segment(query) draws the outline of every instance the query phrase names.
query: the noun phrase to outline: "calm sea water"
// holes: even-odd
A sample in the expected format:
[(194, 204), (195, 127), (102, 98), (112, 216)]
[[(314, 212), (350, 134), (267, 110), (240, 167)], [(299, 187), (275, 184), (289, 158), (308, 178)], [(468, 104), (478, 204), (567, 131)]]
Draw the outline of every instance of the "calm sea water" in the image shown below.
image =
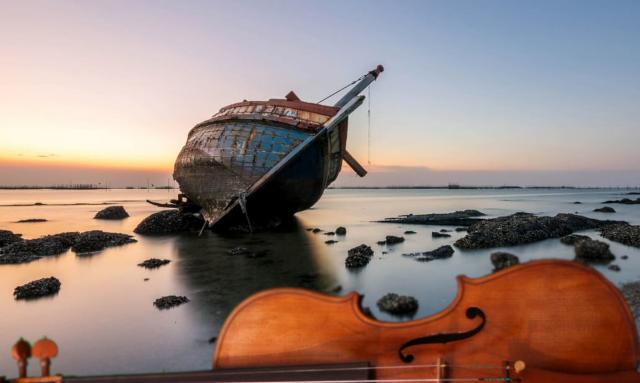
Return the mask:
[[(402, 214), (444, 212), (465, 209), (478, 209), (493, 217), (521, 211), (547, 215), (563, 212), (577, 212), (593, 218), (618, 219), (640, 225), (640, 206), (615, 205), (616, 215), (591, 212), (604, 200), (622, 198), (623, 190), (329, 190), (314, 208), (298, 214), (293, 226), (276, 233), (228, 236), (215, 234), (150, 237), (136, 235), (138, 243), (107, 249), (89, 257), (79, 257), (71, 252), (22, 265), (0, 265), (0, 375), (16, 376), (16, 368), (8, 350), (19, 337), (34, 341), (45, 335), (58, 342), (61, 354), (53, 363), (53, 373), (93, 374), (210, 369), (213, 347), (208, 340), (217, 334), (225, 318), (235, 305), (254, 292), (275, 286), (304, 286), (322, 291), (331, 291), (338, 286), (342, 287), (339, 295), (353, 290), (364, 294), (363, 304), (380, 320), (391, 321), (413, 319), (393, 317), (380, 312), (376, 306), (376, 300), (388, 292), (412, 295), (418, 299), (420, 307), (414, 318), (428, 316), (446, 307), (456, 294), (455, 275), (481, 276), (491, 272), (490, 253), (499, 250), (514, 252), (523, 261), (542, 258), (573, 259), (573, 249), (554, 239), (516, 247), (474, 251), (457, 250), (452, 258), (419, 264), (401, 253), (431, 250), (453, 242), (466, 233), (453, 233), (450, 239), (432, 239), (430, 233), (445, 227), (373, 223), (373, 221)], [(144, 199), (165, 200), (174, 197), (175, 191), (117, 190), (74, 191), (33, 190), (29, 191), (0, 191), (0, 228), (11, 230), (29, 238), (66, 231), (101, 230), (133, 234), (133, 229), (143, 218), (159, 209), (146, 203)], [(608, 242), (616, 256), (629, 255), (629, 260), (616, 260), (623, 271), (613, 272), (600, 265), (595, 267), (616, 284), (640, 279), (640, 250), (607, 241), (592, 231), (585, 234)], [(47, 276), (55, 276), (63, 282), (60, 293), (55, 297), (27, 302), (14, 300), (12, 294), (16, 286)], [(344, 266), (347, 250), (362, 243), (371, 245), (376, 254), (370, 264), (358, 272), (347, 271)], [(67, 204), (111, 202), (124, 205), (131, 217), (121, 221), (102, 221), (91, 219), (104, 206)], [(157, 298), (169, 294), (186, 295), (192, 302), (171, 310), (159, 311), (151, 304)], [(265, 258), (228, 257), (227, 250), (237, 246), (270, 251)], [(135, 266), (151, 256), (173, 260), (168, 266), (151, 271)], [(388, 247), (374, 244), (388, 235), (401, 235), (406, 230), (414, 230), (418, 234), (407, 235), (404, 243)], [(317, 227), (332, 232), (337, 226), (345, 226), (349, 233), (344, 237), (332, 237), (308, 232), (304, 228)], [(47, 218), (46, 223), (14, 223), (25, 218)], [(6, 206), (42, 202), (47, 206)], [(37, 374), (37, 363), (31, 363), (30, 374)], [(338, 244), (325, 245), (326, 239), (338, 239)]]

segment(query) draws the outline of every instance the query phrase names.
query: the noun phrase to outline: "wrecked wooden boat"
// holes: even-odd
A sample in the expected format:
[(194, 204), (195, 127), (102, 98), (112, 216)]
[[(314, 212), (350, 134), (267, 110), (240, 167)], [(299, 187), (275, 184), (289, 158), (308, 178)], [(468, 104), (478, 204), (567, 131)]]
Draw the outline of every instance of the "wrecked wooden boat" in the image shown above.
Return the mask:
[(315, 204), (329, 185), (338, 177), (344, 159), (361, 177), (367, 172), (346, 150), (349, 114), (362, 104), (365, 97), (359, 94), (374, 81), (384, 69), (381, 65), (352, 83), (353, 87), (333, 106), (301, 101), (292, 90), (284, 99), (271, 99), (267, 101), (244, 101), (226, 106), (209, 119), (196, 125), (189, 133), (186, 143), (176, 159), (173, 176), (188, 201), (200, 207), (202, 215), (210, 227), (224, 227), (233, 224), (247, 222), (250, 230), (253, 223), (263, 223), (270, 220), (286, 218)]

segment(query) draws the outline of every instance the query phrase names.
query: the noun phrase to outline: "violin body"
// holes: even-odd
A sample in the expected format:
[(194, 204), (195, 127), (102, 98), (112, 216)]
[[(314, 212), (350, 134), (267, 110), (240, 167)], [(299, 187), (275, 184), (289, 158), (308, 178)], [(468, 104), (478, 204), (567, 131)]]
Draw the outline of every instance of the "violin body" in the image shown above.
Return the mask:
[[(381, 322), (371, 318), (362, 311), (358, 294), (352, 293), (343, 297), (334, 297), (300, 289), (273, 289), (256, 294), (237, 306), (225, 323), (219, 336), (213, 360), (214, 368), (237, 368), (263, 366), (303, 365), (368, 362), (376, 379), (399, 379), (432, 378), (436, 381), (464, 378), (512, 378), (527, 382), (591, 382), (599, 381), (622, 382), (640, 382), (640, 376), (636, 373), (639, 346), (635, 322), (629, 309), (618, 289), (595, 270), (571, 261), (543, 260), (521, 264), (481, 278), (458, 277), (458, 292), (456, 298), (446, 309), (432, 316), (413, 321), (398, 323)], [(515, 370), (513, 361), (524, 361), (527, 367), (522, 371)]]

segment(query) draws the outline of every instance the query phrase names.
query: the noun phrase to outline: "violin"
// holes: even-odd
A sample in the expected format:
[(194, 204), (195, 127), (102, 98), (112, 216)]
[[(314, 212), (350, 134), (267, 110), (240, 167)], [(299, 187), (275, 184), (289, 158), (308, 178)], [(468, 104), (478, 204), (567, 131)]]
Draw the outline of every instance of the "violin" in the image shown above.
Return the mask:
[[(484, 382), (640, 383), (640, 376), (637, 372), (639, 343), (635, 322), (629, 308), (617, 288), (594, 269), (571, 261), (540, 260), (514, 266), (481, 278), (458, 277), (458, 292), (453, 302), (440, 313), (418, 320), (398, 323), (380, 322), (366, 315), (361, 308), (361, 296), (356, 293), (335, 297), (301, 289), (285, 288), (266, 290), (250, 297), (236, 307), (227, 319), (219, 335), (213, 359), (213, 370), (200, 372), (96, 377), (65, 377), (17, 378), (16, 383), (49, 382), (105, 383), (190, 382), (365, 383)], [(39, 352), (44, 374), (48, 375), (48, 354)]]

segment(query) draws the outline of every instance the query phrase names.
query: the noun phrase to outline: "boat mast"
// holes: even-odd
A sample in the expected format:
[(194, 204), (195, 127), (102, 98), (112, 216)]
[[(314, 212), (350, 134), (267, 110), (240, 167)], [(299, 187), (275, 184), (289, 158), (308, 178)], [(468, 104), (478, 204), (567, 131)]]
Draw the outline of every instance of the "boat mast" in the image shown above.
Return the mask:
[(384, 72), (384, 68), (382, 65), (378, 65), (375, 69), (369, 72), (346, 94), (339, 100), (334, 104), (335, 107), (340, 108), (347, 104), (350, 100), (358, 95), (365, 89), (374, 81), (376, 80), (380, 73)]

